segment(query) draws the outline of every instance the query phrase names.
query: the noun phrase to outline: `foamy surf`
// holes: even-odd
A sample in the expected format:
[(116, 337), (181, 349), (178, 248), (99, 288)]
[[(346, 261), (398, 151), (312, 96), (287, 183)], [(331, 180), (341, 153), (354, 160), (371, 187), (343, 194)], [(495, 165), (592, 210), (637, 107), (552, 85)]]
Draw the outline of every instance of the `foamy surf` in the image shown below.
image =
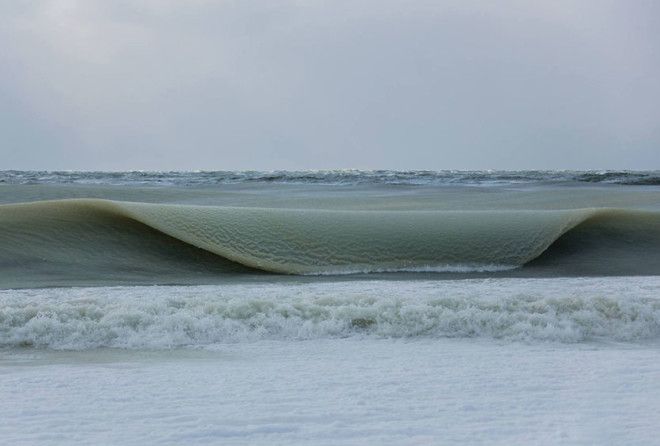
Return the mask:
[(32, 347), (81, 350), (103, 347), (130, 349), (166, 349), (178, 347), (195, 347), (261, 340), (301, 340), (354, 337), (385, 338), (475, 338), (570, 343), (599, 340), (631, 342), (660, 339), (660, 277), (641, 278), (557, 279), (501, 279), (405, 282), (377, 281), (296, 284), (280, 285), (276, 284), (181, 287), (128, 287), (33, 290), (8, 290), (0, 292), (0, 345), (7, 347)]

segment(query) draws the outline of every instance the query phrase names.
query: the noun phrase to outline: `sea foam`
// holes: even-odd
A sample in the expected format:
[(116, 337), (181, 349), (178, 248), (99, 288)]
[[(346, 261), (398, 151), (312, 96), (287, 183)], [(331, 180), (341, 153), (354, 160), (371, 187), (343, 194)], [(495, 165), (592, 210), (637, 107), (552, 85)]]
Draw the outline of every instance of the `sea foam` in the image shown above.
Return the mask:
[(640, 278), (552, 279), (501, 279), (397, 282), (393, 281), (366, 281), (300, 284), (267, 284), (179, 287), (68, 288), (33, 290), (8, 290), (0, 292), (0, 345), (7, 347), (31, 346), (58, 349), (85, 349), (101, 347), (136, 349), (165, 349), (264, 340), (296, 340), (349, 337), (410, 338), (478, 337), (515, 341), (544, 341), (566, 343), (590, 341), (646, 341), (660, 339), (660, 277)]

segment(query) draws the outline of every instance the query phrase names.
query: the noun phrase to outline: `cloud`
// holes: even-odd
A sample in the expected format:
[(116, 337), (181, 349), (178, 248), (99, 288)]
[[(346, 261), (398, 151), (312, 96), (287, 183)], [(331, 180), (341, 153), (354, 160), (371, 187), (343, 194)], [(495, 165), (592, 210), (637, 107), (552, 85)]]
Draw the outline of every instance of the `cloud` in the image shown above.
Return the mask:
[(309, 1), (300, 2), (176, 1), (120, 1), (116, 2), (59, 0), (3, 4), (0, 8), (0, 63), (11, 68), (0, 74), (0, 93), (5, 100), (3, 132), (11, 137), (4, 148), (9, 167), (95, 169), (244, 169), (364, 167), (368, 168), (641, 168), (658, 161), (660, 98), (658, 55), (660, 37), (652, 4), (623, 2), (491, 2)]

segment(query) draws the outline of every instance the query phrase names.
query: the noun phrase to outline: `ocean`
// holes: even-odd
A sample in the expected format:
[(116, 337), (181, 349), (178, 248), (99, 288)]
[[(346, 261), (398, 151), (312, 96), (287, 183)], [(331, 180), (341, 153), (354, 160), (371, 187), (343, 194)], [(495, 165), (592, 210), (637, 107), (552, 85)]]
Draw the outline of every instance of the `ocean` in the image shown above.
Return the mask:
[(285, 172), (0, 172), (0, 401), (0, 444), (657, 444), (660, 406), (660, 171), (341, 171)]

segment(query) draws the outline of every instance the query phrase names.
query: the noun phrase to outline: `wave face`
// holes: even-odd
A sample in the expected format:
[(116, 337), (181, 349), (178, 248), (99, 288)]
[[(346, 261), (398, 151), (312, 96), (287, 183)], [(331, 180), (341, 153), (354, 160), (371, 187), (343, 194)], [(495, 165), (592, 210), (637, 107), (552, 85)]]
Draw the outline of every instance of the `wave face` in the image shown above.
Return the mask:
[(660, 171), (464, 171), (448, 170), (440, 171), (340, 170), (284, 171), (209, 171), (187, 172), (168, 171), (92, 172), (60, 171), (11, 171), (0, 171), (0, 184), (83, 184), (173, 186), (194, 186), (250, 183), (313, 184), (336, 185), (377, 184), (402, 185), (485, 185), (573, 183), (588, 183), (634, 185), (660, 185)]
[(479, 338), (570, 343), (589, 341), (643, 342), (660, 340), (660, 282), (657, 277), (640, 278), (558, 279), (486, 279), (408, 282), (374, 281), (297, 284), (268, 284), (179, 287), (58, 288), (46, 290), (0, 290), (0, 347), (32, 346), (58, 349), (87, 349), (105, 347), (136, 349), (211, 346), (218, 344), (262, 340), (296, 340), (351, 337), (402, 338)]
[(207, 279), (224, 275), (271, 273), (317, 275), (402, 271), (464, 273), (501, 272), (521, 268), (533, 275), (578, 272), (582, 274), (660, 274), (660, 212), (607, 209), (589, 209), (533, 211), (364, 211), (251, 208), (152, 204), (99, 200), (61, 200), (0, 207), (0, 276), (6, 286), (20, 286), (24, 282), (58, 285), (77, 278), (80, 285), (100, 279), (104, 283), (204, 283)]

